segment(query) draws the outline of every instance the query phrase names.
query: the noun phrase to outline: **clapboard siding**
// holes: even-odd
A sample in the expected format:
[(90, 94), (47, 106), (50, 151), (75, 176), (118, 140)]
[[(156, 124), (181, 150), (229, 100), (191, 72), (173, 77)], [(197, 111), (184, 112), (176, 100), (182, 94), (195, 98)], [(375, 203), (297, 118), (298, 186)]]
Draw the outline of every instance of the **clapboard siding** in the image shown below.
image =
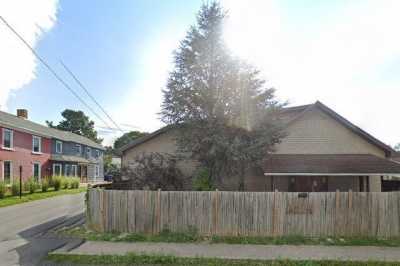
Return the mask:
[(308, 193), (306, 198), (299, 197), (299, 193), (285, 192), (223, 192), (215, 191), (211, 192), (145, 191), (125, 191), (90, 189), (88, 198), (87, 219), (89, 228), (102, 232), (122, 232), (154, 234), (167, 229), (174, 232), (185, 231), (195, 229), (202, 235), (249, 236), (280, 236), (289, 235), (318, 236), (355, 236), (396, 237), (400, 236), (400, 192), (318, 192)]

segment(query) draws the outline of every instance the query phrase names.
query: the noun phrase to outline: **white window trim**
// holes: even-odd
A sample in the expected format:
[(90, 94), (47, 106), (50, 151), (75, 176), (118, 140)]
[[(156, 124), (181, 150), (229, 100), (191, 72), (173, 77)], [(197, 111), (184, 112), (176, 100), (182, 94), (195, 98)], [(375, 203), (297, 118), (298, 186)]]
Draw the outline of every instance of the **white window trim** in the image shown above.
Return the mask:
[[(63, 142), (62, 141), (56, 140), (55, 151), (56, 153), (61, 154), (62, 154), (63, 150)], [(60, 148), (61, 147), (60, 151), (57, 150), (57, 146), (59, 146), (56, 144), (60, 144)]]
[(86, 148), (86, 153), (89, 158), (93, 157), (91, 155), (91, 148), (89, 147)]
[(39, 165), (38, 177), (38, 181), (40, 184), (41, 180), (41, 163), (39, 162), (34, 162), (32, 165), (32, 174), (33, 178), (35, 178), (34, 176), (35, 170), (34, 172), (35, 168), (35, 165)]
[[(38, 136), (32, 135), (32, 153), (35, 154), (42, 154), (42, 138)], [(39, 149), (38, 153), (37, 151), (34, 151), (34, 139), (38, 139), (39, 141)]]
[(70, 177), (71, 175), (71, 173), (68, 173), (67, 168), (71, 167), (70, 170), (72, 170), (71, 164), (65, 164), (64, 167), (64, 176)]
[(10, 162), (10, 184), (14, 183), (13, 182), (13, 162), (9, 160), (4, 160), (2, 163), (2, 180), (4, 183), (5, 179), (5, 172), (4, 163), (6, 162)]
[[(56, 163), (54, 164), (53, 165), (53, 170), (52, 175), (55, 176), (61, 176), (62, 174), (62, 164)], [(58, 166), (60, 167), (60, 175), (55, 175), (55, 167)]]
[(80, 144), (76, 144), (76, 146), (78, 149), (77, 153), (80, 154), (82, 153), (82, 146)]
[(100, 156), (100, 151), (98, 150), (96, 150), (96, 157), (99, 158)]
[(99, 165), (95, 165), (95, 173), (94, 174), (95, 178), (98, 178), (100, 175), (100, 170)]
[[(8, 150), (14, 150), (14, 141), (13, 143), (14, 137), (14, 133), (13, 135), (14, 131), (12, 130), (7, 128), (3, 128), (2, 131), (2, 148)], [(6, 147), (4, 146), (5, 136), (5, 132), (7, 131), (11, 133), (10, 147)]]
[(77, 165), (71, 165), (71, 169), (72, 175), (70, 176), (74, 177), (77, 177)]

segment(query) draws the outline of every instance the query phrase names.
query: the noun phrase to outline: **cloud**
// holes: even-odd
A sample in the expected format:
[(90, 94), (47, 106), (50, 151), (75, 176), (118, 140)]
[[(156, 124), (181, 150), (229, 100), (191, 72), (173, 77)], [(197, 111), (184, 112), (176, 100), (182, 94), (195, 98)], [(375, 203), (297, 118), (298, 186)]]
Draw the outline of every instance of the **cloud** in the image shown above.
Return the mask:
[[(35, 57), (9, 29), (0, 21), (0, 90), (0, 109), (6, 109), (7, 101), (11, 93), (32, 81), (35, 77), (35, 71), (37, 64)], [(2, 0), (0, 3), (0, 15), (24, 37), (31, 46), (35, 47), (43, 34), (51, 29), (55, 25), (58, 4), (58, 0), (25, 1), (23, 0)]]
[(353, 122), (389, 144), (400, 142), (400, 123), (396, 123), (398, 119), (398, 102), (400, 98), (400, 36), (397, 32), (400, 21), (398, 14), (400, 1), (376, 1), (328, 2), (323, 4), (315, 2), (314, 8), (302, 8), (294, 6), (282, 5), (282, 1), (274, 1), (254, 0), (251, 4), (237, 0), (227, 0), (222, 3), (229, 11), (229, 18), (226, 28), (226, 39), (233, 52), (255, 64), (262, 70), (270, 85), (276, 88), (279, 98), (288, 100), (293, 104), (305, 104), (319, 99)]

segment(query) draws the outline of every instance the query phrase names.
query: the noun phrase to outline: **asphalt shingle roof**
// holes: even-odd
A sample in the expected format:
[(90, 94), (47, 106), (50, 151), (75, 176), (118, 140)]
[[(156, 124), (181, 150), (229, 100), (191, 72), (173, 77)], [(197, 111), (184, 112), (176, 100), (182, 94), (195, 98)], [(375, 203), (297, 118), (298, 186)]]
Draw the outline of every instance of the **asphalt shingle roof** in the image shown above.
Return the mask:
[(46, 137), (58, 139), (63, 141), (74, 142), (81, 144), (99, 149), (104, 150), (103, 146), (85, 137), (69, 132), (51, 128), (16, 116), (2, 111), (0, 111), (0, 126), (7, 127), (13, 129), (17, 129), (41, 136)]

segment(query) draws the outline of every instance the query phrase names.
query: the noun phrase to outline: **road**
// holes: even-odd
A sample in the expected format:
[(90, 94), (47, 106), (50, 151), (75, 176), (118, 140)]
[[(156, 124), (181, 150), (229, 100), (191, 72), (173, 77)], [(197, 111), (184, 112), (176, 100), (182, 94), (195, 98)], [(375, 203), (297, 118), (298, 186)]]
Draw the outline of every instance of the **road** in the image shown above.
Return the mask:
[(0, 208), (0, 266), (15, 265), (37, 265), (48, 252), (67, 244), (77, 240), (61, 238), (51, 233), (51, 229), (77, 223), (83, 222), (84, 202), (84, 193), (79, 194), (58, 196), (49, 199), (39, 200), (13, 206)]

